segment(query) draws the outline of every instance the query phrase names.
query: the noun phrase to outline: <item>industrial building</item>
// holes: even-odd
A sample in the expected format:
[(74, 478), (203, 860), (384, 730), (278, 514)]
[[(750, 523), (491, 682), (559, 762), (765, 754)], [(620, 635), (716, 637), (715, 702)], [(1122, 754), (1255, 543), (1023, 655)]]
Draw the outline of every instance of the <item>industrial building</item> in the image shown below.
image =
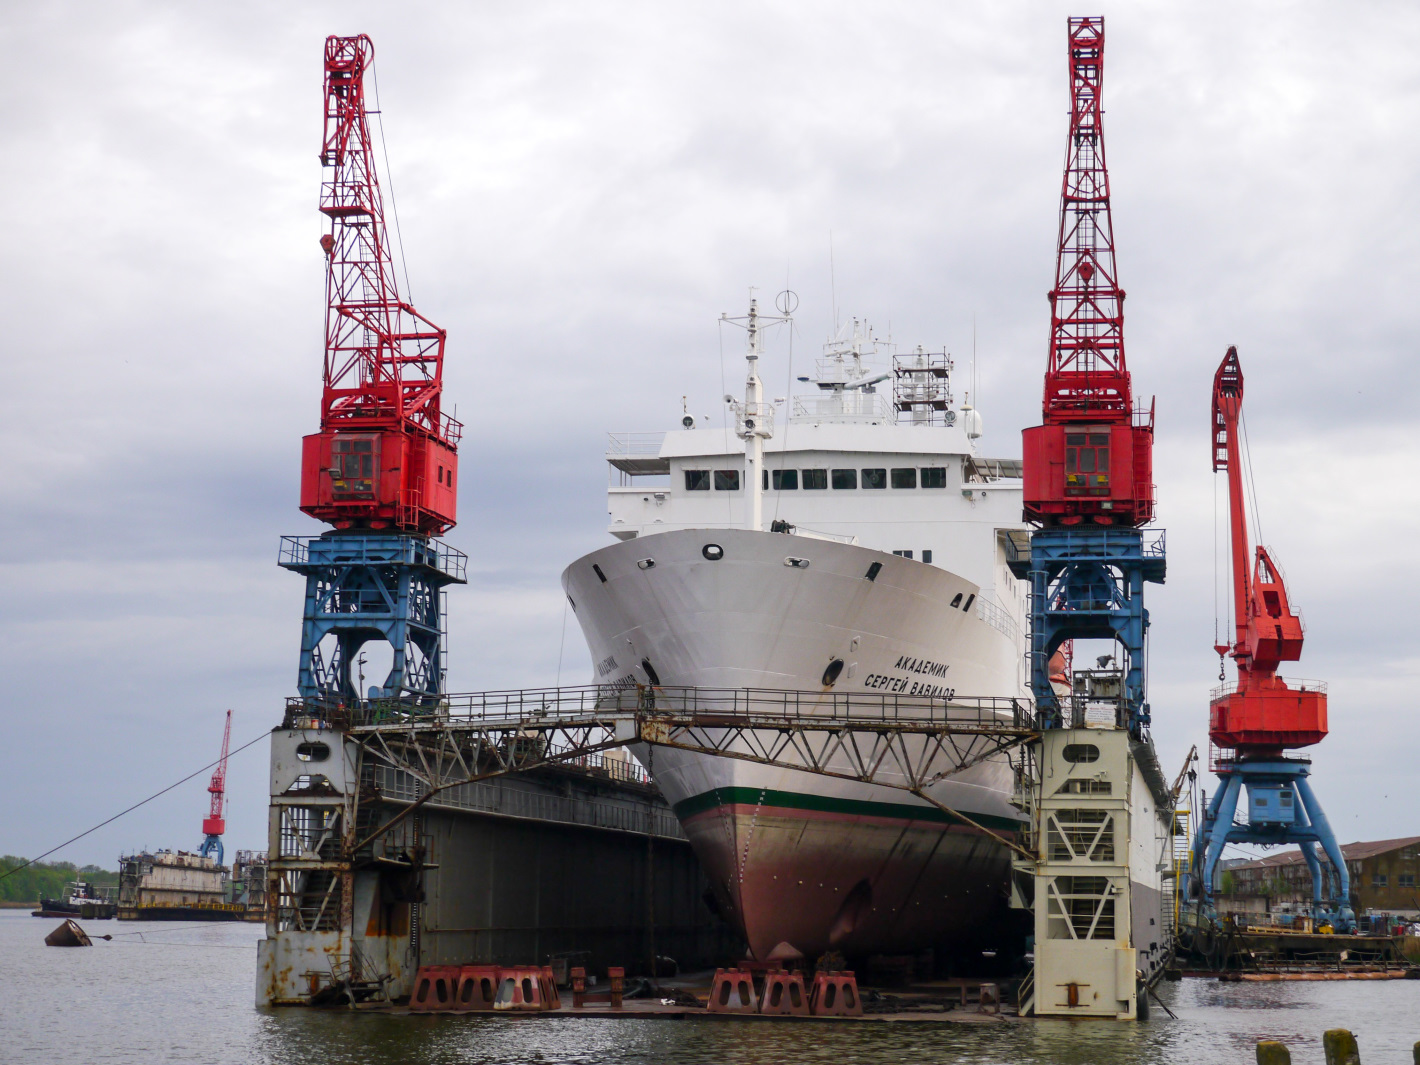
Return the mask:
[[(1341, 851), (1350, 875), (1351, 904), (1357, 914), (1382, 912), (1410, 916), (1420, 915), (1420, 889), (1416, 886), (1420, 872), (1420, 836), (1341, 845)], [(1300, 850), (1292, 849), (1251, 861), (1239, 863), (1224, 871), (1224, 890), (1239, 907), (1261, 912), (1297, 904), (1309, 904), (1312, 897), (1311, 873)]]

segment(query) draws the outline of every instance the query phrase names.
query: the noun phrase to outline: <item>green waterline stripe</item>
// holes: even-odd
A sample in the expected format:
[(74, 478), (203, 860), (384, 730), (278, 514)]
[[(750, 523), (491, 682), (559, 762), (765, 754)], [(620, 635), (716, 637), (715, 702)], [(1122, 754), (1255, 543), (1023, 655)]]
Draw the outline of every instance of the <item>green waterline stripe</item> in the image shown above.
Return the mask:
[[(740, 787), (724, 787), (690, 797), (676, 804), (672, 809), (681, 821), (724, 805), (741, 805), (786, 808), (839, 814), (954, 824), (966, 824), (962, 820), (934, 807), (843, 798), (831, 796)], [(973, 819), (983, 826), (998, 831), (1017, 832), (1023, 826), (1021, 821), (994, 815), (972, 815)]]

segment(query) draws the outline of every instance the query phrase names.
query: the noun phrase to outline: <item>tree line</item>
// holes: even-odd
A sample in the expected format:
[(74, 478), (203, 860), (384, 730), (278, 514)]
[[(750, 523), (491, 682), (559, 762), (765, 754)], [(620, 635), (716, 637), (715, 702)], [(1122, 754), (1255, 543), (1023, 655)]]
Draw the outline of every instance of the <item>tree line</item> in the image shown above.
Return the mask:
[(10, 855), (0, 856), (0, 902), (14, 902), (37, 903), (41, 897), (59, 898), (67, 883), (77, 880), (88, 881), (97, 887), (118, 886), (118, 873), (93, 865), (77, 866), (70, 862), (38, 862), (12, 872), (25, 863), (25, 859)]

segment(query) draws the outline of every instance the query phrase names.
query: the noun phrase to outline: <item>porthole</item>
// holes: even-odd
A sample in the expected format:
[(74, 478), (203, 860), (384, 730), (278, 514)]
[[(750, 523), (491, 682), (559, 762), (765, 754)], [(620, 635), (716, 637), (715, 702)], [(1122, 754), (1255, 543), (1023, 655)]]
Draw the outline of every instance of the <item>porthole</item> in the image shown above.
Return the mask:
[(1061, 753), (1065, 761), (1076, 764), (1096, 762), (1100, 755), (1099, 748), (1093, 744), (1066, 744)]
[(661, 681), (656, 671), (650, 662), (648, 658), (643, 658), (641, 665), (649, 680), (652, 685), (657, 687), (661, 686)]
[(810, 560), (805, 558), (787, 557), (784, 560), (784, 566), (799, 569), (809, 568)]
[(720, 545), (711, 543), (703, 546), (702, 551), (703, 558), (713, 561), (717, 561), (723, 558), (724, 554), (723, 548)]
[(646, 558), (637, 561), (638, 567), (643, 570), (648, 570), (656, 565), (655, 560), (651, 558)]
[(822, 676), (822, 683), (824, 687), (831, 687), (836, 681), (842, 672), (844, 667), (843, 660), (835, 658), (829, 664), (826, 668)]

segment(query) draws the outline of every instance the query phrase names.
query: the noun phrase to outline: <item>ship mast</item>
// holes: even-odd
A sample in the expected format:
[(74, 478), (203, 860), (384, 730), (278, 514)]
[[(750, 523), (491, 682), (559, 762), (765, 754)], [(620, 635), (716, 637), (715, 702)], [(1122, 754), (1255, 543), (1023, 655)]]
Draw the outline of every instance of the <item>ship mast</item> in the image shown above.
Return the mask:
[(724, 397), (736, 416), (736, 433), (745, 443), (745, 492), (744, 527), (751, 530), (762, 531), (763, 519), (764, 441), (772, 437), (775, 417), (774, 405), (763, 401), (763, 387), (758, 372), (758, 364), (762, 349), (763, 323), (786, 323), (791, 321), (792, 302), (787, 295), (783, 300), (785, 313), (778, 316), (762, 316), (759, 311), (757, 300), (752, 296), (747, 317), (735, 318), (722, 314), (721, 320), (743, 326), (748, 334), (746, 355), (747, 374), (743, 401), (737, 401), (732, 395)]

